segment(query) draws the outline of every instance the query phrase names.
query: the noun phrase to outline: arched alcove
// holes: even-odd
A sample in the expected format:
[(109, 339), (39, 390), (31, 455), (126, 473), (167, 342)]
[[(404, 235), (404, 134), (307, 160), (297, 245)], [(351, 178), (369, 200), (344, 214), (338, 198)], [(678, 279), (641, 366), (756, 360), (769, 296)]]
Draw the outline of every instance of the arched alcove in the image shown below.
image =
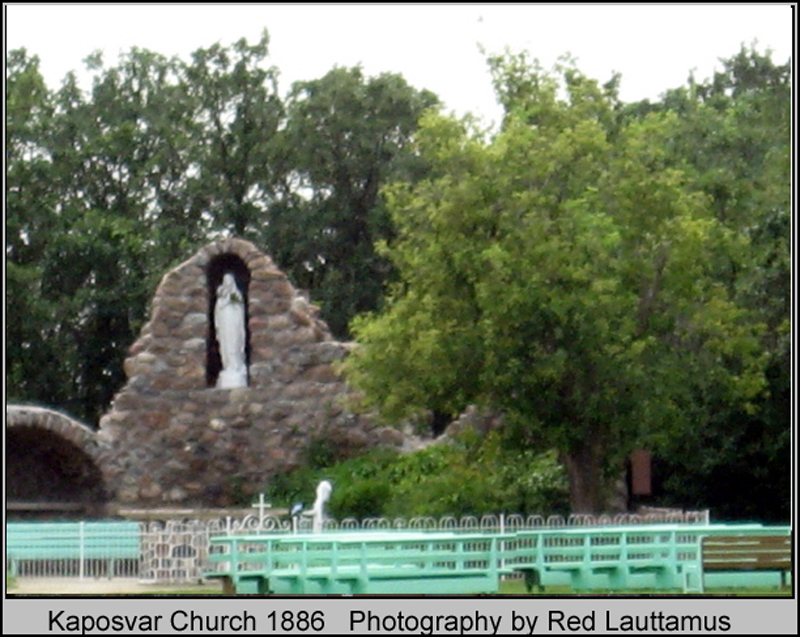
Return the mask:
[(217, 289), (220, 285), (225, 273), (232, 273), (237, 285), (243, 296), (245, 323), (245, 359), (248, 372), (248, 386), (251, 354), (251, 342), (249, 326), (249, 310), (248, 293), (251, 275), (248, 267), (240, 257), (231, 253), (225, 253), (213, 257), (208, 264), (206, 274), (208, 289), (208, 309), (209, 331), (207, 342), (206, 380), (209, 387), (215, 387), (222, 367), (219, 345), (217, 340), (214, 313), (217, 297)]
[(105, 502), (106, 494), (102, 473), (92, 458), (74, 443), (51, 430), (35, 426), (15, 426), (6, 429), (6, 460), (7, 502), (75, 504), (99, 504)]

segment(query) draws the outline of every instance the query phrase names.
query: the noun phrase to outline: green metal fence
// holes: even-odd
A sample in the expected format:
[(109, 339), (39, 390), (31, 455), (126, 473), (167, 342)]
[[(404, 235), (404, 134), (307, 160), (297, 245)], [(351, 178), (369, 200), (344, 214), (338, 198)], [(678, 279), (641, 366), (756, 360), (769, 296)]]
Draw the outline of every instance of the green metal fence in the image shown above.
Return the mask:
[[(282, 570), (281, 585), (294, 590), (320, 588), (313, 582), (302, 583), (291, 573), (311, 557), (316, 568), (355, 568), (353, 540), (385, 536), (404, 545), (403, 550), (384, 546), (365, 568), (381, 565), (384, 573), (392, 571), (395, 557), (406, 563), (413, 556), (415, 543), (405, 540), (418, 533), (433, 541), (435, 534), (478, 535), (487, 540), (495, 539), (496, 564), (487, 562), (485, 544), (460, 540), (440, 545), (458, 547), (457, 552), (474, 554), (467, 556), (456, 555), (448, 564), (461, 570), (479, 569), (505, 577), (525, 577), (527, 582), (544, 586), (569, 586), (575, 590), (618, 589), (680, 589), (687, 573), (698, 561), (701, 538), (711, 535), (788, 535), (790, 527), (764, 527), (758, 524), (738, 525), (677, 522), (671, 523), (550, 526), (511, 517), (497, 520), (447, 520), (440, 524), (364, 524), (361, 529), (327, 530), (315, 539), (307, 533), (292, 534), (290, 526), (265, 530), (260, 523), (255, 532), (247, 525), (238, 525), (230, 521), (173, 521), (165, 524), (115, 521), (55, 522), (8, 522), (6, 526), (6, 551), (9, 574), (19, 577), (125, 577), (154, 582), (196, 582), (212, 571), (220, 576), (241, 570)], [(706, 574), (706, 586), (773, 586), (780, 582), (780, 572), (714, 572)], [(223, 548), (228, 541), (216, 538), (246, 537), (249, 542), (237, 540), (242, 552), (252, 554), (247, 561), (232, 559)], [(264, 554), (263, 542), (270, 538), (282, 539), (272, 565), (257, 558)], [(430, 552), (400, 567), (425, 565), (431, 556)], [(336, 550), (340, 554), (326, 567), (327, 553)], [(447, 569), (446, 560), (432, 568)], [(452, 576), (460, 582), (468, 581), (460, 575)], [(358, 569), (368, 563), (358, 561)]]
[[(340, 593), (361, 594), (438, 592), (442, 593), (497, 592), (501, 575), (521, 574), (531, 586), (570, 586), (574, 591), (651, 589), (662, 590), (687, 590), (686, 574), (699, 572), (701, 538), (718, 535), (751, 537), (790, 534), (789, 527), (764, 527), (760, 525), (670, 525), (586, 528), (537, 529), (503, 533), (489, 532), (478, 534), (399, 530), (338, 532), (306, 535), (270, 534), (217, 536), (211, 539), (212, 549), (207, 577), (224, 579), (228, 592), (249, 593)], [(780, 586), (783, 568), (767, 572), (714, 572), (708, 586)]]
[(74, 522), (30, 523), (12, 522), (6, 523), (6, 552), (8, 567), (11, 574), (20, 577), (138, 577), (141, 554), (141, 537), (140, 524), (136, 522), (97, 521), (89, 522)]

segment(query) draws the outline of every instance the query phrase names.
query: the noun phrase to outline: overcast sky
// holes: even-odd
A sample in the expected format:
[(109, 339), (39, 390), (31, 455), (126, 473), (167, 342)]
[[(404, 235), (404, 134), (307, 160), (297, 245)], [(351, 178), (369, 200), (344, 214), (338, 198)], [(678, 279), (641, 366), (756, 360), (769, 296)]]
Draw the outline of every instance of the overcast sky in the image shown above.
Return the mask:
[(615, 70), (622, 73), (621, 98), (626, 101), (658, 97), (664, 90), (685, 84), (691, 69), (700, 80), (710, 77), (720, 58), (732, 57), (743, 44), (756, 43), (760, 53), (771, 48), (775, 62), (784, 63), (792, 54), (792, 12), (788, 4), (759, 4), (745, 5), (497, 5), (297, 5), (265, 4), (175, 5), (121, 4), (103, 5), (7, 5), (7, 49), (23, 47), (40, 57), (42, 71), (50, 88), (56, 88), (69, 70), (83, 71), (83, 59), (94, 50), (104, 50), (106, 64), (115, 64), (119, 53), (135, 46), (187, 59), (192, 51), (219, 42), (226, 46), (245, 36), (250, 43), (257, 42), (264, 27), (271, 34), (269, 63), (279, 68), (280, 93), (285, 94), (293, 81), (319, 78), (334, 66), (362, 65), (368, 75), (398, 71), (416, 88), (428, 88), (439, 95), (447, 109), (462, 114), (468, 111), (483, 117), (487, 124), (499, 117), (483, 55), (479, 51), (479, 44), (490, 53), (527, 50), (549, 68), (565, 52), (575, 56), (583, 73), (605, 82)]

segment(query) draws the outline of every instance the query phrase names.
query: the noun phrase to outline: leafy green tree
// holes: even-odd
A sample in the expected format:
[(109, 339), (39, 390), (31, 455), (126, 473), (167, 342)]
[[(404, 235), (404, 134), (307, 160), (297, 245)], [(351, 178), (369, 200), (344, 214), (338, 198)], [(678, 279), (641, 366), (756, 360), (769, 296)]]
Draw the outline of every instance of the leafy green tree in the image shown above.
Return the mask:
[(437, 98), (428, 91), (419, 91), (409, 86), (401, 76), (389, 73), (366, 79), (359, 67), (350, 69), (335, 68), (320, 79), (295, 83), (289, 97), (287, 107), (288, 119), (282, 143), (290, 166), (288, 177), (293, 196), (280, 201), (270, 209), (269, 223), (264, 229), (264, 239), (279, 264), (288, 270), (297, 284), (310, 291), (315, 301), (323, 307), (323, 315), (336, 336), (347, 337), (349, 319), (357, 313), (377, 308), (383, 295), (383, 290), (393, 271), (390, 261), (375, 253), (374, 242), (393, 236), (393, 226), (380, 195), (380, 187), (392, 178), (414, 178), (424, 169), (407, 150), (423, 110), (437, 104)]
[[(398, 75), (365, 80), (358, 71), (338, 73), (295, 89), (291, 120), (277, 94), (277, 70), (267, 66), (268, 38), (266, 31), (255, 45), (243, 39), (230, 46), (215, 45), (197, 50), (188, 63), (135, 47), (108, 66), (97, 52), (85, 60), (92, 77), (91, 91), (84, 92), (70, 73), (56, 92), (48, 90), (39, 72), (38, 59), (21, 50), (8, 53), (7, 189), (7, 256), (9, 276), (7, 303), (18, 311), (9, 322), (9, 395), (17, 400), (38, 401), (65, 409), (88, 422), (95, 422), (123, 381), (122, 362), (143, 321), (151, 293), (164, 271), (219, 233), (236, 234), (267, 245), (284, 268), (326, 304), (326, 315), (342, 334), (353, 311), (376, 307), (390, 269), (387, 261), (375, 255), (372, 240), (392, 235), (391, 223), (382, 206), (377, 187), (390, 175), (416, 170), (405, 148), (422, 109), (436, 100), (429, 93), (412, 90)], [(322, 117), (326, 108), (337, 116)]]
[(41, 294), (42, 263), (49, 238), (58, 224), (56, 209), (59, 197), (50, 154), (45, 139), (52, 122), (54, 108), (52, 95), (46, 86), (39, 70), (39, 59), (21, 49), (9, 52), (7, 59), (6, 182), (6, 302), (8, 310), (6, 330), (7, 394), (10, 400), (35, 401), (49, 396), (55, 404), (63, 404), (69, 397), (67, 377), (59, 360), (63, 337), (53, 326), (52, 315), (55, 309)]
[(509, 109), (501, 133), (489, 142), (452, 119), (428, 116), (420, 130), (418, 152), (432, 167), (433, 177), (414, 185), (396, 184), (387, 194), (399, 237), (385, 252), (398, 267), (402, 279), (385, 311), (353, 322), (361, 346), (346, 363), (352, 381), (365, 392), (365, 401), (395, 420), (432, 409), (455, 414), (469, 402), (502, 410), (519, 445), (556, 448), (569, 476), (571, 508), (576, 512), (603, 511), (620, 463), (635, 444), (663, 437), (688, 418), (706, 417), (707, 407), (700, 398), (710, 392), (729, 403), (748, 403), (763, 387), (762, 364), (757, 338), (760, 327), (715, 279), (714, 260), (721, 252), (747, 249), (741, 240), (715, 220), (706, 197), (692, 188), (684, 167), (669, 151), (679, 120), (674, 114), (654, 114), (624, 126), (620, 121), (613, 82), (602, 87), (569, 64), (550, 74), (516, 56), (491, 60), (501, 98)]
[(277, 142), (279, 129), (284, 120), (284, 107), (277, 93), (277, 71), (274, 67), (264, 68), (263, 63), (268, 54), (268, 33), (264, 31), (258, 43), (251, 45), (243, 38), (228, 48), (217, 44), (207, 49), (199, 49), (192, 54), (192, 62), (185, 67), (184, 78), (186, 90), (191, 99), (194, 137), (193, 168), (199, 172), (198, 187), (215, 229), (225, 230), (237, 236), (251, 238), (257, 235), (266, 218), (266, 208), (279, 197), (285, 165)]
[[(88, 422), (95, 422), (123, 381), (122, 360), (144, 319), (146, 304), (157, 276), (175, 257), (173, 250), (188, 238), (202, 236), (198, 210), (180, 195), (187, 166), (185, 99), (181, 100), (177, 64), (152, 53), (135, 49), (122, 57), (118, 67), (105, 68), (99, 54), (86, 59), (95, 76), (91, 93), (80, 91), (73, 73), (68, 75), (59, 91), (49, 96), (48, 126), (37, 129), (35, 159), (19, 162), (26, 170), (37, 169), (36, 188), (47, 186), (49, 195), (23, 202), (14, 212), (26, 237), (36, 242), (35, 268), (9, 288), (9, 303), (17, 307), (37, 305), (26, 318), (25, 335), (13, 380), (27, 385), (36, 383), (36, 391), (13, 389), (21, 398), (38, 400), (65, 409)], [(24, 266), (22, 254), (6, 250), (16, 273)], [(35, 301), (23, 298), (27, 291)], [(15, 284), (25, 280), (25, 288)]]
[[(164, 268), (182, 253), (176, 251), (204, 235), (198, 205), (192, 205), (190, 188), (186, 188), (188, 164), (186, 100), (180, 89), (177, 64), (152, 53), (135, 49), (121, 57), (118, 67), (106, 68), (97, 53), (86, 60), (95, 77), (89, 95), (79, 89), (74, 74), (68, 75), (57, 94), (40, 87), (46, 115), (29, 116), (26, 140), (18, 127), (9, 136), (24, 146), (25, 155), (15, 159), (9, 186), (13, 232), (7, 238), (7, 257), (14, 280), (8, 291), (8, 304), (20, 310), (18, 331), (13, 332), (14, 340), (10, 394), (19, 400), (34, 400), (65, 409), (88, 422), (95, 422), (123, 381), (122, 360), (144, 319), (147, 301)], [(21, 114), (27, 89), (17, 65), (10, 67), (11, 101)], [(22, 59), (20, 52), (12, 52), (11, 59)]]
[(57, 200), (53, 185), (51, 157), (43, 140), (51, 124), (53, 115), (53, 101), (39, 70), (39, 59), (22, 49), (9, 52), (7, 60), (6, 97), (7, 110), (6, 129), (6, 163), (7, 167), (6, 214), (6, 256), (19, 265), (32, 265), (40, 258), (47, 233), (54, 221), (53, 209)]
[[(790, 496), (790, 297), (790, 258), (791, 64), (775, 64), (769, 55), (742, 47), (738, 54), (723, 62), (723, 69), (701, 84), (691, 78), (688, 87), (669, 91), (661, 102), (649, 106), (649, 110), (672, 111), (680, 115), (680, 127), (672, 151), (684, 159), (696, 188), (707, 195), (716, 219), (726, 228), (745, 237), (747, 248), (718, 254), (715, 263), (716, 276), (732, 297), (766, 327), (759, 340), (766, 360), (767, 387), (747, 413), (737, 406), (718, 402), (703, 429), (692, 427), (675, 435), (661, 447), (660, 472), (665, 476), (664, 502), (710, 507), (718, 518), (788, 520)], [(696, 461), (694, 449), (704, 449), (702, 461)]]

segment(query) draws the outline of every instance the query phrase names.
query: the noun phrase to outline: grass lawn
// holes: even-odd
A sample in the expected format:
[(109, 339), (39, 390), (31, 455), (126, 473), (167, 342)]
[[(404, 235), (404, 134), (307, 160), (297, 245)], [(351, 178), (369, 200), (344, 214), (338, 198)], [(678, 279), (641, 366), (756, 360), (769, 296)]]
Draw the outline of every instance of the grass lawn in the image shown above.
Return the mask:
[[(126, 589), (115, 592), (106, 590), (98, 594), (123, 594), (165, 596), (198, 596), (222, 594), (222, 586), (218, 581), (205, 584), (191, 585), (179, 585), (159, 587), (148, 585), (134, 592)], [(706, 596), (776, 597), (791, 597), (791, 588), (784, 589), (760, 587), (754, 588), (723, 588), (706, 590)], [(567, 596), (575, 594), (569, 586), (555, 586), (547, 587), (544, 592), (535, 591), (528, 593), (522, 579), (509, 579), (501, 582), (500, 595), (548, 596), (555, 595), (563, 595)], [(679, 590), (636, 589), (627, 591), (593, 590), (581, 594), (590, 596), (645, 595), (681, 595)], [(12, 594), (19, 591), (16, 579), (7, 573), (6, 582), (6, 591)], [(89, 595), (96, 594), (88, 589), (84, 594)], [(30, 592), (36, 595), (36, 590)]]
[[(706, 590), (705, 595), (712, 596), (718, 595), (784, 597), (791, 597), (791, 587), (783, 589), (766, 587), (753, 587), (751, 588), (714, 588)], [(527, 592), (524, 582), (520, 579), (509, 579), (501, 582), (500, 589), (500, 595), (529, 595), (533, 596), (542, 595), (570, 595), (574, 594), (570, 586), (550, 586), (542, 593), (535, 590), (531, 593)], [(681, 591), (677, 589), (670, 590), (648, 589), (635, 589), (624, 591), (603, 590), (599, 589), (582, 593), (588, 595), (682, 595)]]

